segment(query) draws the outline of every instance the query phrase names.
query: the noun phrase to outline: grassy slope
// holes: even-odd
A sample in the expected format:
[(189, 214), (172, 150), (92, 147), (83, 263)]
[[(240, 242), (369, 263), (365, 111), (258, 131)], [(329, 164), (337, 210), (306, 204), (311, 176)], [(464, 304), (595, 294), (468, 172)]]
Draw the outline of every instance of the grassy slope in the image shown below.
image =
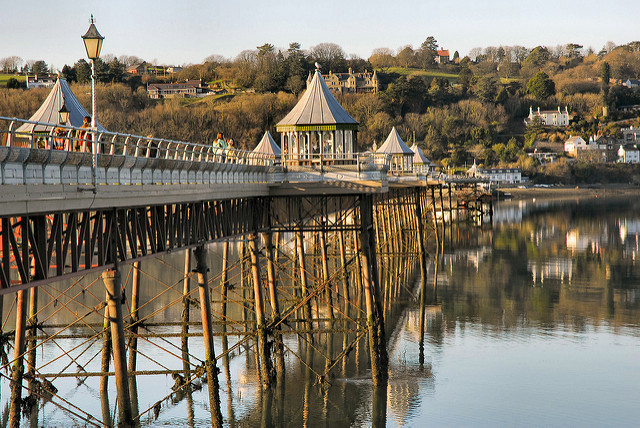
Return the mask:
[(23, 82), (26, 80), (25, 76), (23, 75), (3, 74), (0, 74), (0, 85), (2, 86), (6, 86), (8, 80), (12, 78), (16, 78), (18, 81)]

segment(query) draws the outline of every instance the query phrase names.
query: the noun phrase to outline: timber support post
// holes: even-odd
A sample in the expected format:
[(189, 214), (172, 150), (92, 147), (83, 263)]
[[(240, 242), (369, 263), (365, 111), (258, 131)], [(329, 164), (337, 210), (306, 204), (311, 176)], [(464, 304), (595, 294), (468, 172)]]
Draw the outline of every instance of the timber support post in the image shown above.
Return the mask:
[(12, 428), (16, 428), (20, 426), (22, 395), (22, 385), (24, 370), (23, 360), (25, 349), (26, 315), (27, 310), (26, 291), (21, 289), (17, 294), (15, 338), (14, 343), (14, 361), (12, 366), (11, 381), (11, 391), (9, 425)]
[(388, 358), (386, 348), (386, 342), (384, 330), (384, 321), (377, 284), (378, 280), (375, 253), (375, 238), (373, 228), (373, 199), (371, 195), (361, 195), (360, 200), (360, 241), (362, 265), (362, 274), (368, 330), (373, 387), (387, 385), (388, 377)]
[(257, 240), (257, 234), (253, 233), (248, 236), (248, 242), (254, 290), (254, 305), (255, 305), (258, 353), (260, 358), (263, 388), (268, 388), (271, 384), (273, 377), (273, 372), (270, 355), (268, 348), (265, 323), (264, 318), (264, 308), (260, 276)]
[(133, 425), (128, 376), (126, 360), (124, 326), (122, 308), (122, 298), (120, 276), (120, 272), (115, 269), (107, 269), (102, 275), (108, 298), (109, 319), (111, 326), (111, 333), (117, 396), (119, 412), (119, 421), (121, 425)]
[(218, 374), (212, 332), (212, 316), (210, 296), (208, 283), (207, 250), (204, 245), (200, 245), (193, 251), (196, 259), (196, 266), (195, 270), (198, 282), (203, 336), (204, 340), (205, 360), (204, 362), (207, 375), (212, 426), (217, 427), (223, 427), (223, 421), (220, 406)]

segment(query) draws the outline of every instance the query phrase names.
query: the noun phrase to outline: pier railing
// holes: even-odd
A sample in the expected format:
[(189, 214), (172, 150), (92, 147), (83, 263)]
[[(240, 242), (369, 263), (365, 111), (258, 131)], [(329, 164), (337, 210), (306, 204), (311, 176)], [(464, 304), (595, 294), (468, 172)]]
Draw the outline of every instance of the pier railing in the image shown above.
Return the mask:
[[(0, 124), (8, 124), (0, 127), (0, 162), (3, 166), (0, 178), (1, 184), (177, 184), (267, 182), (277, 181), (286, 172), (367, 172), (386, 173), (390, 168), (391, 155), (372, 153), (335, 154), (309, 154), (278, 156), (237, 149), (224, 149), (205, 144), (83, 128), (4, 117), (0, 117)], [(23, 124), (32, 125), (28, 131), (18, 131)], [(93, 139), (95, 134), (98, 143), (94, 148)], [(44, 128), (48, 131), (37, 131)]]

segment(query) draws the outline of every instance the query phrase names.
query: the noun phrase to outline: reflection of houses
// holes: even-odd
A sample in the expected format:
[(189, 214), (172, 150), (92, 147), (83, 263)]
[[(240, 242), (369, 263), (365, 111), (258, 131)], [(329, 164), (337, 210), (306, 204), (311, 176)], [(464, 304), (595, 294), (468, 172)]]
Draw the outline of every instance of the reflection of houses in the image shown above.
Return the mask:
[[(343, 93), (377, 93), (379, 85), (377, 73), (375, 70), (373, 73), (368, 72), (360, 73), (354, 73), (350, 67), (348, 73), (333, 73), (331, 72), (323, 77), (326, 84), (332, 91), (342, 94)], [(307, 82), (307, 86), (311, 83), (312, 77), (310, 73)]]
[(539, 117), (544, 125), (549, 126), (568, 126), (570, 118), (567, 107), (566, 106), (563, 112), (558, 106), (557, 110), (551, 110), (541, 111), (539, 107), (535, 112), (531, 106), (530, 111), (528, 118), (525, 122), (529, 124), (537, 117)]
[(572, 229), (567, 232), (566, 237), (566, 247), (573, 252), (582, 252), (589, 250), (593, 253), (599, 252), (600, 244), (607, 241), (606, 234), (607, 229), (604, 225), (602, 231), (602, 236), (596, 236), (592, 234), (583, 233), (581, 234), (579, 229)]
[(148, 84), (147, 91), (150, 98), (154, 99), (180, 97), (196, 97), (200, 94), (204, 94), (204, 89), (200, 80), (191, 80), (180, 83), (158, 84), (160, 83)]
[(545, 279), (558, 279), (562, 282), (568, 281), (570, 284), (572, 277), (572, 272), (573, 264), (571, 259), (567, 258), (552, 258), (544, 262), (540, 263), (533, 261), (528, 261), (528, 270), (531, 272), (534, 285), (540, 283), (540, 284), (544, 283)]

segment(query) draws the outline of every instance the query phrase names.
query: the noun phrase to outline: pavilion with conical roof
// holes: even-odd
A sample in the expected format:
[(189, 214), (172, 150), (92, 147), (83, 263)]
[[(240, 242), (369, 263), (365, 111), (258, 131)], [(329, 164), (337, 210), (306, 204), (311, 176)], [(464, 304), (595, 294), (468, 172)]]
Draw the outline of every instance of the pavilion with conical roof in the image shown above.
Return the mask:
[(386, 154), (391, 156), (390, 172), (408, 172), (412, 171), (413, 165), (413, 159), (414, 153), (404, 142), (398, 133), (395, 127), (393, 127), (385, 142), (376, 150), (376, 153)]
[[(49, 124), (58, 125), (60, 118), (60, 111), (64, 105), (69, 113), (68, 126), (82, 127), (84, 116), (90, 116), (74, 95), (65, 79), (58, 78), (50, 93), (37, 111), (33, 114), (29, 120), (35, 122), (40, 122), (39, 124), (25, 123), (15, 132), (42, 132), (47, 133), (51, 131), (54, 126), (44, 124)], [(102, 125), (97, 124), (98, 131), (102, 131), (106, 130)]]
[(254, 148), (252, 152), (257, 154), (264, 155), (268, 157), (273, 159), (274, 161), (279, 162), (281, 157), (281, 150), (271, 135), (269, 131), (266, 131), (258, 145)]
[(331, 92), (317, 69), (306, 90), (294, 108), (281, 120), (277, 123), (276, 128), (281, 135), (281, 145), (284, 160), (288, 162), (308, 162), (319, 158), (322, 162), (348, 159), (352, 158), (357, 146), (357, 137), (358, 123), (339, 103)]
[(418, 145), (414, 143), (410, 149), (414, 152), (413, 161), (413, 167), (415, 172), (419, 174), (428, 174), (433, 165), (431, 161), (425, 156), (422, 150)]

